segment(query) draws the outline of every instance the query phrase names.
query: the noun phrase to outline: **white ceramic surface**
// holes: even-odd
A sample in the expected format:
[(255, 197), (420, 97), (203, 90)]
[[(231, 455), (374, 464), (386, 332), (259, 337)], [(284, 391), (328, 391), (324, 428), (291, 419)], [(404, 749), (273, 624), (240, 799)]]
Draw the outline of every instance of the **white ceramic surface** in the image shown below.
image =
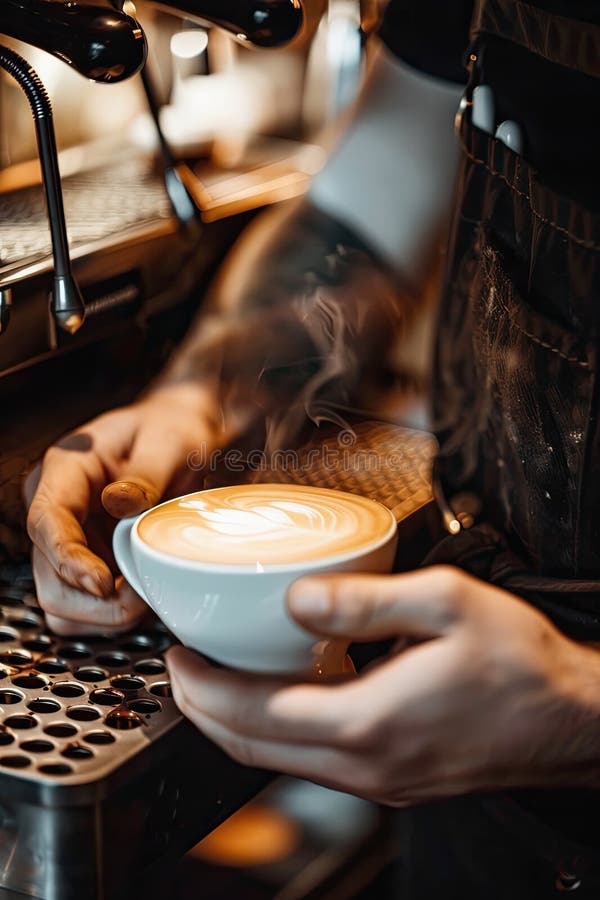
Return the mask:
[(261, 571), (247, 565), (211, 564), (174, 557), (156, 550), (142, 541), (138, 533), (138, 525), (147, 512), (136, 518), (123, 520), (116, 527), (113, 540), (114, 554), (121, 572), (136, 591), (183, 644), (219, 662), (234, 668), (256, 672), (288, 673), (325, 670), (326, 674), (342, 670), (346, 646), (333, 647), (309, 634), (294, 622), (287, 611), (286, 598), (288, 587), (302, 575), (323, 572), (351, 572), (382, 573), (391, 572), (397, 545), (397, 523), (389, 510), (390, 530), (377, 542), (366, 543), (363, 549), (340, 556), (284, 565), (267, 566)]

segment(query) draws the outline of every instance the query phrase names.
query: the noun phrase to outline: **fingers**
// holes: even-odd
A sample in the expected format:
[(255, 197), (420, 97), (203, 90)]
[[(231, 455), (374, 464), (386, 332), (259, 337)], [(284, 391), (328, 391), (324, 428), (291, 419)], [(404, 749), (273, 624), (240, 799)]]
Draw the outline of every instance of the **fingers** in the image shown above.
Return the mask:
[(243, 765), (274, 771), (280, 771), (293, 776), (318, 782), (334, 789), (359, 792), (354, 769), (344, 754), (326, 747), (308, 747), (304, 745), (284, 744), (240, 736), (219, 723), (194, 711), (187, 708), (179, 692), (178, 686), (173, 684), (174, 698), (181, 711), (199, 730), (220, 747), (232, 758)]
[(260, 679), (213, 669), (199, 657), (181, 648), (173, 648), (167, 655), (174, 698), (180, 710), (210, 739), (237, 761), (245, 765), (283, 772), (320, 783), (330, 787), (380, 801), (387, 796), (391, 779), (377, 762), (378, 756), (389, 744), (391, 732), (374, 726), (372, 719), (373, 697), (360, 684), (333, 689), (325, 686), (304, 686), (292, 686), (280, 681)]
[(109, 628), (105, 626), (83, 625), (74, 622), (50, 615), (46, 615), (46, 622), (47, 626), (51, 632), (61, 637), (81, 637), (112, 635), (116, 635), (128, 632), (132, 626), (120, 628)]
[(99, 597), (109, 596), (114, 591), (114, 580), (108, 566), (90, 550), (82, 525), (86, 518), (89, 509), (92, 483), (101, 482), (103, 476), (102, 465), (86, 452), (77, 452), (57, 446), (48, 451), (39, 471), (31, 474), (25, 493), (33, 494), (27, 520), (27, 529), (34, 546), (38, 547), (61, 578), (72, 587)]
[(281, 679), (256, 677), (212, 667), (196, 654), (181, 647), (174, 647), (167, 653), (167, 660), (172, 679), (177, 683), (181, 700), (191, 718), (195, 715), (214, 720), (240, 735), (251, 735), (255, 738), (309, 744), (344, 742), (348, 724), (352, 719), (353, 695), (341, 686), (327, 687), (307, 684), (291, 685)]
[(90, 629), (113, 630), (127, 630), (133, 627), (145, 613), (147, 608), (143, 601), (136, 595), (127, 583), (120, 579), (115, 593), (107, 600), (101, 600), (66, 584), (40, 550), (35, 547), (32, 556), (32, 564), (38, 599), (47, 616), (49, 626), (61, 634), (70, 633), (80, 633), (79, 628), (90, 634)]
[[(169, 666), (174, 697), (178, 707), (187, 718), (210, 739), (237, 761), (245, 765), (273, 770), (284, 771), (295, 776), (321, 781), (329, 775), (329, 786), (347, 790), (352, 782), (349, 762), (342, 752), (326, 747), (308, 746), (303, 742), (295, 744), (286, 738), (285, 742), (265, 739), (254, 735), (244, 735), (202, 711), (194, 700), (194, 696), (204, 692), (206, 684), (204, 677), (201, 684), (190, 682), (188, 678), (195, 667), (191, 660), (186, 660), (185, 656), (196, 656), (180, 647), (169, 651)], [(197, 656), (197, 668), (205, 677), (212, 669)], [(231, 674), (219, 671), (220, 675)]]
[(173, 429), (168, 426), (160, 412), (166, 408), (160, 404), (152, 410), (148, 409), (146, 420), (137, 433), (122, 478), (118, 481), (108, 485), (102, 493), (102, 503), (106, 511), (112, 516), (119, 519), (139, 514), (157, 504), (178, 471), (185, 466), (190, 448), (188, 431), (182, 428)]
[(459, 624), (463, 619), (474, 580), (458, 570), (450, 567), (440, 566), (395, 576), (355, 575), (330, 575), (304, 577), (293, 584), (288, 593), (289, 609), (296, 620), (307, 629), (320, 635), (343, 636), (358, 640), (374, 640), (402, 634), (426, 638), (445, 635)]
[(85, 592), (96, 597), (109, 597), (114, 590), (114, 578), (107, 564), (89, 549), (86, 536), (76, 514), (56, 500), (49, 498), (44, 491), (39, 489), (30, 508), (27, 523), (28, 532), (32, 541), (50, 564), (53, 571), (71, 588)]

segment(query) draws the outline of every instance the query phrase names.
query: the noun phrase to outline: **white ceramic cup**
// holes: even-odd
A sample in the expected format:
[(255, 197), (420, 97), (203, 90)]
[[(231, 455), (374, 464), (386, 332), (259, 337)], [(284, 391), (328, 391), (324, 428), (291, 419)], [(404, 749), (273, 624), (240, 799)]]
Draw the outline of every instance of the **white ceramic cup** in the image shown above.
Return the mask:
[(389, 509), (389, 528), (384, 536), (346, 554), (287, 564), (269, 565), (259, 572), (256, 566), (216, 564), (184, 559), (156, 550), (143, 541), (138, 532), (139, 523), (150, 510), (135, 518), (122, 520), (115, 529), (113, 541), (114, 554), (121, 573), (182, 644), (230, 667), (254, 672), (336, 674), (343, 671), (347, 644), (320, 641), (295, 623), (287, 610), (286, 597), (289, 586), (303, 575), (330, 572), (388, 573), (392, 570), (397, 544), (397, 522)]

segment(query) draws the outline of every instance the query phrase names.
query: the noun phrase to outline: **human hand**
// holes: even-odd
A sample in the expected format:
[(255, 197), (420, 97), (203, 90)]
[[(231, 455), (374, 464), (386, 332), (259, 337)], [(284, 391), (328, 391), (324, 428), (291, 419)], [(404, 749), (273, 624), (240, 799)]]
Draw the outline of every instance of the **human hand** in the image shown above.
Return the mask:
[(155, 504), (165, 492), (184, 493), (191, 474), (186, 465), (188, 454), (203, 443), (211, 449), (222, 439), (208, 412), (210, 404), (199, 388), (180, 384), (157, 389), (140, 402), (106, 413), (63, 438), (47, 451), (41, 464), (29, 476), (24, 489), (29, 506), (27, 526), (33, 543), (32, 564), (39, 602), (46, 613), (48, 626), (59, 635), (130, 629), (146, 612), (146, 606), (122, 578), (117, 577), (111, 546), (111, 537), (115, 522), (100, 502), (104, 490), (105, 504), (116, 517), (134, 515)]
[(520, 786), (589, 784), (598, 780), (600, 667), (598, 653), (575, 644), (560, 634), (544, 616), (514, 596), (450, 567), (434, 567), (395, 576), (335, 575), (300, 579), (289, 591), (289, 608), (299, 623), (318, 635), (370, 640), (396, 636), (416, 638), (419, 643), (392, 655), (349, 682), (333, 684), (292, 683), (284, 679), (255, 677), (210, 667), (201, 657), (180, 647), (170, 650), (168, 660), (176, 703), (197, 727), (239, 761), (249, 765), (282, 771), (394, 806), (471, 792)]

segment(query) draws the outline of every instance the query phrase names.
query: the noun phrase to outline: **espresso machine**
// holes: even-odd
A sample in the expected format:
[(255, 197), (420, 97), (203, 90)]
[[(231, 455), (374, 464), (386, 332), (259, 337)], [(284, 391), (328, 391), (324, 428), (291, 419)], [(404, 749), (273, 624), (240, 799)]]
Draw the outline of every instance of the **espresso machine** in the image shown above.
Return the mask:
[[(205, 221), (189, 169), (178, 161), (161, 132), (159, 159), (127, 150), (60, 174), (50, 99), (40, 78), (25, 58), (28, 46), (42, 49), (87, 78), (110, 85), (139, 76), (147, 57), (147, 40), (132, 4), (97, 0), (0, 0), (0, 36), (19, 40), (19, 51), (0, 45), (0, 68), (20, 86), (33, 114), (43, 183), (23, 166), (0, 171), (0, 899), (99, 900), (132, 896), (157, 867), (177, 858), (266, 784), (267, 774), (238, 767), (182, 720), (173, 702), (163, 655), (172, 638), (158, 622), (121, 637), (59, 638), (47, 631), (30, 574), (21, 490), (22, 476), (55, 437), (103, 410), (130, 401), (155, 374), (184, 333), (198, 306), (199, 287), (205, 283), (252, 212)], [(299, 0), (166, 0), (162, 6), (234, 34), (239, 41), (269, 47), (289, 43), (302, 28), (303, 12)], [(144, 95), (158, 126), (156, 94), (150, 76), (144, 72)], [(2, 110), (1, 128), (11, 128)]]

